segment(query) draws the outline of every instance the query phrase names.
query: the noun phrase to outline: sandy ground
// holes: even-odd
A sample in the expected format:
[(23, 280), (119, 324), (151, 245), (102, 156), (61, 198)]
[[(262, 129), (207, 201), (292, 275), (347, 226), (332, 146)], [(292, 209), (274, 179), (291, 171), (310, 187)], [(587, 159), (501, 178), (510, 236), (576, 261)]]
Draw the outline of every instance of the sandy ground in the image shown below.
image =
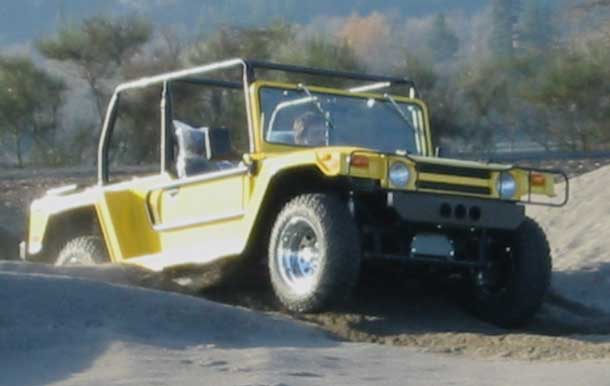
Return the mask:
[[(610, 384), (610, 370), (604, 371), (610, 359), (610, 258), (605, 252), (610, 243), (606, 227), (610, 206), (600, 193), (610, 181), (610, 166), (571, 180), (573, 199), (567, 208), (548, 210), (539, 207), (527, 211), (546, 228), (553, 248), (555, 267), (553, 289), (537, 319), (523, 331), (506, 331), (481, 322), (462, 311), (452, 296), (452, 287), (423, 278), (405, 281), (402, 275), (363, 279), (352, 302), (335, 311), (318, 315), (293, 316), (282, 314), (267, 284), (257, 282), (234, 286), (228, 283), (193, 292), (199, 286), (179, 287), (170, 278), (124, 267), (101, 267), (93, 269), (63, 269), (19, 263), (0, 263), (0, 285), (9, 290), (0, 292), (0, 304), (9, 304), (9, 312), (0, 314), (0, 368), (12, 375), (11, 381), (30, 373), (30, 378), (16, 384), (194, 384), (203, 377), (210, 384), (263, 385), (356, 384), (430, 384), (507, 384), (518, 380), (527, 384)], [(59, 183), (90, 182), (89, 173), (70, 171), (0, 172), (0, 225), (12, 233), (24, 227), (24, 210), (33, 198)], [(315, 333), (304, 340), (326, 342), (304, 347), (300, 333), (294, 339), (288, 334), (281, 345), (272, 344), (272, 337), (229, 322), (225, 328), (212, 327), (202, 315), (213, 315), (223, 307), (203, 299), (249, 308), (235, 311), (240, 315), (250, 315), (258, 324), (271, 319)], [(255, 345), (240, 343), (238, 347), (219, 343), (225, 334), (261, 340)], [(152, 288), (187, 293), (196, 297), (156, 292)], [(0, 252), (13, 256), (4, 240)], [(174, 307), (174, 303), (187, 305), (183, 314)], [(63, 356), (70, 359), (60, 361), (59, 369), (53, 360)], [(58, 339), (45, 337), (54, 335), (58, 327)], [(242, 318), (229, 313), (227, 319)], [(25, 358), (36, 358), (31, 366)], [(14, 343), (24, 339), (23, 347)], [(57, 314), (51, 307), (58, 304)], [(321, 330), (332, 334), (332, 340)], [(124, 379), (136, 375), (134, 381)], [(69, 279), (76, 276), (87, 280)]]
[(554, 282), (555, 288), (561, 288), (562, 292), (571, 299), (580, 301), (610, 314), (610, 201), (608, 197), (608, 187), (610, 183), (610, 167), (605, 167), (575, 179), (571, 181), (571, 200), (565, 208), (554, 210), (550, 208), (532, 208), (527, 212), (539, 221), (551, 241), (555, 269)]
[[(504, 385), (518, 383), (522, 385), (610, 385), (607, 361), (594, 361), (537, 363), (508, 360), (480, 360), (419, 352), (414, 349), (338, 341), (317, 329), (278, 315), (265, 315), (246, 309), (227, 306), (190, 296), (120, 285), (122, 276), (128, 284), (132, 278), (118, 267), (88, 268), (73, 271), (78, 278), (48, 267), (3, 262), (0, 266), (0, 304), (4, 305), (0, 319), (0, 385), (199, 385), (203, 384), (234, 385), (405, 385)], [(99, 282), (82, 277), (112, 277), (114, 284)]]

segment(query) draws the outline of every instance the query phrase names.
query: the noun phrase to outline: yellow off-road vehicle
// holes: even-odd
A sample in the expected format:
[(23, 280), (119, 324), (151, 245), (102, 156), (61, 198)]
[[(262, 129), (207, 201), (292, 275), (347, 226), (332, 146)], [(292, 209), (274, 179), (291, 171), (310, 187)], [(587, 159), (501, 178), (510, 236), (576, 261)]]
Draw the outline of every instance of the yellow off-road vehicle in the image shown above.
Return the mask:
[[(349, 296), (366, 261), (384, 259), (426, 267), (462, 277), (468, 285), (468, 303), (477, 316), (503, 326), (515, 326), (528, 320), (539, 308), (551, 278), (551, 255), (543, 230), (525, 214), (524, 203), (562, 206), (568, 200), (567, 179), (562, 172), (495, 164), (444, 159), (433, 149), (427, 109), (412, 81), (400, 78), (325, 70), (235, 59), (134, 81), (118, 86), (110, 102), (98, 147), (98, 184), (88, 187), (70, 186), (53, 190), (32, 203), (27, 240), (22, 243), (22, 258), (65, 265), (109, 262), (135, 264), (156, 271), (209, 264), (225, 258), (259, 258), (268, 263), (269, 276), (277, 297), (286, 308), (298, 312), (318, 312)], [(566, 179), (566, 190), (559, 196), (554, 185), (558, 178)], [(266, 81), (261, 75), (276, 73), (286, 82)], [(131, 92), (144, 92), (145, 98), (129, 97)]]

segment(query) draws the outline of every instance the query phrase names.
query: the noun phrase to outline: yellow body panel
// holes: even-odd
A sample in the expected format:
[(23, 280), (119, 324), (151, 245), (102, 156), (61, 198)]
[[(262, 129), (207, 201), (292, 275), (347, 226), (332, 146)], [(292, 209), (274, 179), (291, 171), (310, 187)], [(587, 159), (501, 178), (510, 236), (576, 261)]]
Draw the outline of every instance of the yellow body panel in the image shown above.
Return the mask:
[(116, 262), (147, 254), (161, 253), (161, 244), (159, 235), (154, 231), (147, 220), (145, 201), (145, 194), (141, 191), (133, 190), (105, 192), (104, 198), (98, 205), (99, 210), (98, 214), (101, 219), (102, 229), (105, 236), (112, 260)]
[(100, 191), (97, 187), (93, 187), (81, 192), (68, 194), (48, 194), (39, 199), (33, 201), (30, 207), (29, 230), (27, 237), (28, 253), (33, 255), (37, 254), (42, 250), (45, 237), (48, 232), (48, 227), (50, 220), (54, 217), (70, 211), (88, 207), (94, 207), (101, 197)]

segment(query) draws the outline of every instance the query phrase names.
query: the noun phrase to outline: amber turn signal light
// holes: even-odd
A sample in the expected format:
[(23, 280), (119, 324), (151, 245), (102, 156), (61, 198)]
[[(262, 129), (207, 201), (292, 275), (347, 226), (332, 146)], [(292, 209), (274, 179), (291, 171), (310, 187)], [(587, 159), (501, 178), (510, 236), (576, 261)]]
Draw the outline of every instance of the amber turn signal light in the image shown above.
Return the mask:
[(369, 166), (369, 158), (365, 156), (356, 155), (352, 157), (351, 162), (351, 166), (357, 168), (368, 168)]
[(546, 176), (542, 174), (535, 173), (530, 175), (530, 181), (532, 186), (537, 186), (542, 187), (546, 185)]

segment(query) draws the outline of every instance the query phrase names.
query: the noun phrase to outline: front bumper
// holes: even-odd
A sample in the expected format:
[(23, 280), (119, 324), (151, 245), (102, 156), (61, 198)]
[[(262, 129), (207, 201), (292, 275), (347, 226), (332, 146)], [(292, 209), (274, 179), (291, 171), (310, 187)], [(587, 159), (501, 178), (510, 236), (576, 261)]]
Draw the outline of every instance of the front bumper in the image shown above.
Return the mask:
[(389, 192), (388, 197), (388, 205), (396, 210), (403, 220), (412, 223), (428, 224), (436, 226), (447, 226), (461, 228), (493, 229), (504, 230), (513, 230), (519, 227), (525, 218), (525, 207), (515, 203), (489, 199), (481, 199), (410, 192)]

